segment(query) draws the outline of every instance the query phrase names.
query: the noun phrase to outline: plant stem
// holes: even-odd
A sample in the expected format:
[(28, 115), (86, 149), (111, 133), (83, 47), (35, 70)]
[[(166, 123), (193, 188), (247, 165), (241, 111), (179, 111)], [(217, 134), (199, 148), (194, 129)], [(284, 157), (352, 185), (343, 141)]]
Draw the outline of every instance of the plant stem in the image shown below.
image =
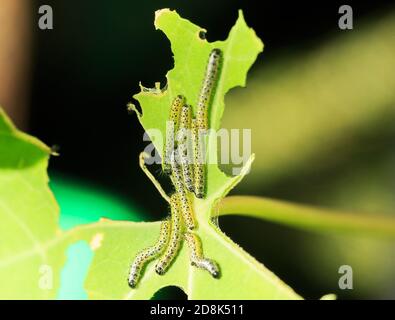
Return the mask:
[(142, 152), (141, 152), (139, 156), (139, 164), (141, 169), (146, 175), (154, 185), (164, 199), (169, 203), (170, 203), (170, 199), (169, 197), (163, 189), (160, 184), (146, 167), (144, 158), (148, 156), (146, 153)]
[(395, 239), (395, 218), (389, 216), (372, 214), (362, 214), (333, 211), (310, 206), (301, 205), (292, 203), (253, 196), (232, 196), (224, 199), (220, 202), (216, 215), (235, 215), (248, 216), (271, 221), (277, 223), (315, 232), (340, 233), (351, 235), (382, 237)]

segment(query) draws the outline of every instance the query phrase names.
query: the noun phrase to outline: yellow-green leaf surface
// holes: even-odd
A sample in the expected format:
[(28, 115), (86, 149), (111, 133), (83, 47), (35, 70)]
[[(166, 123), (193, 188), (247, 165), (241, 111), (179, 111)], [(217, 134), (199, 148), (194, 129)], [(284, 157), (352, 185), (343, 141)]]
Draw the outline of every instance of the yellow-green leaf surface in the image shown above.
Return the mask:
[[(141, 281), (136, 289), (130, 289), (127, 284), (127, 268), (138, 251), (154, 243), (159, 233), (159, 222), (149, 223), (120, 223), (103, 221), (95, 231), (101, 234), (104, 240), (101, 247), (97, 250), (86, 285), (90, 298), (150, 299), (160, 288), (171, 285), (180, 287), (187, 294), (189, 299), (287, 299), (300, 298), (297, 294), (225, 235), (212, 223), (210, 219), (217, 201), (226, 195), (241, 179), (250, 168), (253, 156), (238, 176), (229, 177), (220, 171), (216, 164), (209, 164), (207, 170), (207, 195), (204, 200), (193, 200), (193, 209), (198, 225), (196, 232), (202, 239), (204, 255), (218, 261), (221, 271), (221, 279), (213, 279), (209, 273), (191, 266), (186, 245), (183, 246), (174, 263), (166, 274), (162, 276), (156, 274), (152, 263), (146, 268)], [(209, 112), (210, 127), (218, 130), (224, 109), (224, 98), (227, 91), (236, 86), (245, 86), (247, 72), (263, 48), (263, 44), (246, 24), (241, 12), (235, 25), (230, 32), (227, 40), (210, 43), (200, 38), (198, 34), (205, 30), (180, 17), (176, 12), (165, 9), (156, 12), (155, 26), (164, 32), (169, 39), (174, 57), (174, 68), (167, 75), (167, 85), (165, 89), (149, 89), (142, 87), (142, 91), (134, 97), (139, 101), (142, 111), (138, 116), (140, 121), (145, 130), (156, 129), (164, 136), (171, 103), (177, 94), (182, 94), (195, 108), (202, 80), (210, 51), (214, 48), (220, 48), (223, 52), (223, 62), (215, 96)], [(215, 163), (216, 148), (212, 134), (209, 139), (209, 149)], [(161, 152), (163, 147), (163, 140), (152, 137), (156, 148)]]
[(161, 287), (172, 286), (178, 286), (187, 294), (189, 299), (289, 299), (300, 298), (274, 275), (236, 245), (228, 238), (207, 224), (200, 225), (199, 231), (203, 244), (205, 254), (215, 259), (220, 264), (222, 275), (220, 279), (214, 279), (205, 271), (190, 266), (186, 245), (183, 246), (175, 262), (164, 276), (157, 275), (154, 270), (154, 263), (148, 264), (141, 282), (136, 289), (130, 289), (127, 284), (128, 267), (134, 255), (141, 249), (150, 245), (155, 242), (159, 231), (159, 222), (145, 223), (102, 221), (93, 229), (89, 231), (88, 239), (97, 236), (102, 239), (102, 246), (96, 250), (94, 260), (86, 284), (88, 296), (92, 299), (150, 299)]
[(22, 133), (15, 128), (0, 107), (0, 232), (1, 236), (0, 253), (0, 298), (9, 299), (15, 298), (22, 299), (44, 299), (55, 298), (59, 285), (59, 271), (65, 260), (64, 253), (65, 245), (62, 241), (58, 224), (58, 206), (48, 187), (47, 167), (50, 149), (38, 140)]

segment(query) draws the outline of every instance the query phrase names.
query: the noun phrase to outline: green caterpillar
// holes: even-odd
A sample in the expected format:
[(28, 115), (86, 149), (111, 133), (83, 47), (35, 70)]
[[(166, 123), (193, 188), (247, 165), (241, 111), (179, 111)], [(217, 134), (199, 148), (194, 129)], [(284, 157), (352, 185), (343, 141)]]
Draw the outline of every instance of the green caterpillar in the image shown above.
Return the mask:
[(159, 275), (163, 275), (166, 271), (176, 256), (178, 252), (181, 242), (181, 233), (182, 229), (181, 222), (181, 215), (179, 203), (179, 198), (176, 193), (171, 196), (170, 200), (171, 214), (171, 226), (170, 237), (168, 245), (166, 249), (161, 257), (155, 266), (155, 270)]
[(191, 141), (191, 115), (192, 111), (191, 106), (185, 104), (181, 109), (180, 122), (178, 149), (183, 175), (184, 184), (187, 190), (194, 193), (194, 187), (193, 170), (190, 157), (191, 153), (190, 143)]
[(174, 138), (174, 132), (178, 132), (179, 123), (179, 119), (182, 106), (184, 105), (185, 99), (182, 95), (178, 95), (173, 101), (170, 110), (169, 122), (166, 127), (165, 155), (165, 159), (163, 165), (163, 169), (165, 173), (170, 174), (171, 172), (170, 156), (175, 147)]
[(210, 259), (204, 258), (202, 251), (201, 241), (198, 236), (190, 232), (186, 232), (184, 236), (190, 251), (190, 257), (191, 265), (207, 270), (214, 278), (219, 278), (220, 274), (219, 268), (216, 262)]
[(211, 51), (206, 68), (205, 73), (198, 99), (197, 108), (197, 117), (198, 127), (204, 130), (208, 129), (208, 108), (211, 100), (212, 94), (216, 84), (222, 59), (222, 50), (216, 48)]
[(205, 189), (205, 168), (203, 156), (204, 152), (202, 144), (203, 140), (202, 133), (199, 129), (196, 119), (192, 119), (192, 139), (194, 159), (193, 162), (194, 192), (197, 198), (203, 198)]
[(131, 265), (128, 280), (130, 287), (135, 288), (138, 282), (141, 275), (141, 272), (145, 264), (159, 256), (162, 252), (168, 241), (170, 230), (170, 222), (167, 220), (161, 223), (160, 231), (160, 235), (156, 243), (152, 246), (142, 250), (136, 256), (132, 264)]
[(195, 126), (193, 130), (194, 140), (195, 159), (194, 170), (195, 184), (194, 191), (197, 198), (204, 198), (205, 194), (205, 169), (203, 155), (204, 135), (205, 131), (209, 128), (208, 123), (209, 123), (208, 116), (208, 110), (219, 73), (222, 60), (222, 51), (216, 48), (211, 51), (208, 61), (197, 103), (197, 112)]
[(171, 179), (178, 195), (181, 208), (182, 215), (187, 228), (191, 230), (195, 228), (195, 223), (191, 207), (188, 196), (184, 187), (183, 178), (180, 165), (176, 156), (176, 151), (173, 151), (171, 158), (172, 174)]

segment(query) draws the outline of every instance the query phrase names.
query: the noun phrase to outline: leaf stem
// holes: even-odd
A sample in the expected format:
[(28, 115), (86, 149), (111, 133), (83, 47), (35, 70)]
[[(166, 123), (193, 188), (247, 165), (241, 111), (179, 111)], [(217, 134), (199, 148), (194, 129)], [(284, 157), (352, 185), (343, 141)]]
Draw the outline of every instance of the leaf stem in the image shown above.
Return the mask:
[(225, 215), (238, 215), (254, 217), (305, 230), (331, 233), (335, 232), (350, 235), (354, 235), (395, 238), (395, 218), (389, 216), (374, 214), (362, 214), (333, 211), (310, 206), (296, 204), (288, 202), (269, 199), (261, 197), (251, 196), (232, 196), (224, 199), (220, 202), (216, 214), (220, 216)]
[(144, 172), (154, 185), (164, 199), (169, 203), (170, 203), (170, 199), (169, 197), (163, 189), (159, 182), (158, 182), (152, 174), (148, 169), (145, 164), (145, 157), (149, 156), (145, 152), (141, 152), (139, 156), (139, 164), (142, 171)]

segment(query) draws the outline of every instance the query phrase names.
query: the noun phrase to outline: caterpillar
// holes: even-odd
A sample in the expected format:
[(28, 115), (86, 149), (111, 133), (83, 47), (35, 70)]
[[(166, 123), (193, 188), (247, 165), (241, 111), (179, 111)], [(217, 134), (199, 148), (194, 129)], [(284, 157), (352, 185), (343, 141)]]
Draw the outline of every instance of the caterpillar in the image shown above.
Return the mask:
[(191, 208), (187, 194), (184, 187), (183, 179), (180, 165), (176, 156), (176, 150), (172, 152), (171, 161), (172, 172), (171, 179), (174, 186), (178, 195), (181, 208), (182, 215), (187, 228), (191, 230), (195, 228), (195, 224)]
[(191, 106), (184, 104), (181, 110), (180, 119), (180, 128), (178, 138), (179, 143), (178, 144), (179, 155), (183, 174), (183, 178), (184, 184), (187, 190), (194, 193), (193, 172), (191, 162), (191, 152), (190, 148), (191, 132)]
[(217, 80), (222, 59), (222, 51), (216, 47), (210, 53), (197, 103), (197, 112), (196, 117), (194, 145), (195, 155), (195, 160), (199, 160), (194, 166), (195, 188), (194, 186), (196, 198), (204, 198), (205, 192), (205, 168), (204, 164), (203, 149), (204, 138), (203, 134), (208, 128), (208, 110), (214, 88)]
[(181, 95), (177, 95), (173, 101), (170, 109), (170, 113), (169, 120), (167, 123), (166, 130), (165, 153), (165, 160), (163, 164), (163, 169), (165, 173), (170, 174), (171, 170), (170, 158), (171, 154), (174, 149), (174, 132), (177, 132), (179, 124), (180, 111), (185, 102), (185, 98)]
[(186, 232), (184, 236), (185, 239), (189, 248), (190, 254), (191, 265), (207, 270), (214, 278), (219, 278), (220, 274), (219, 268), (216, 262), (203, 256), (201, 242), (198, 236), (190, 232)]
[(199, 128), (196, 119), (192, 119), (192, 141), (194, 158), (193, 163), (193, 170), (194, 184), (193, 188), (196, 198), (203, 198), (205, 190), (205, 178), (204, 180), (205, 173), (205, 169), (203, 157), (204, 152), (202, 144), (203, 140), (202, 133)]
[(208, 129), (208, 119), (207, 115), (210, 102), (213, 90), (215, 86), (219, 71), (221, 63), (222, 57), (222, 50), (216, 48), (211, 51), (206, 68), (205, 73), (198, 99), (197, 108), (197, 117), (198, 125), (200, 129)]
[(160, 233), (159, 237), (156, 243), (152, 246), (144, 249), (137, 254), (132, 264), (131, 265), (128, 280), (130, 287), (135, 288), (138, 282), (141, 275), (141, 271), (146, 263), (154, 259), (161, 254), (165, 246), (168, 242), (169, 235), (170, 231), (170, 223), (167, 219), (166, 221), (161, 222)]
[(179, 203), (179, 199), (178, 194), (174, 193), (170, 198), (171, 218), (171, 228), (168, 246), (159, 260), (155, 266), (155, 270), (159, 275), (163, 275), (166, 271), (170, 265), (173, 260), (176, 256), (180, 246), (181, 240), (181, 215)]

